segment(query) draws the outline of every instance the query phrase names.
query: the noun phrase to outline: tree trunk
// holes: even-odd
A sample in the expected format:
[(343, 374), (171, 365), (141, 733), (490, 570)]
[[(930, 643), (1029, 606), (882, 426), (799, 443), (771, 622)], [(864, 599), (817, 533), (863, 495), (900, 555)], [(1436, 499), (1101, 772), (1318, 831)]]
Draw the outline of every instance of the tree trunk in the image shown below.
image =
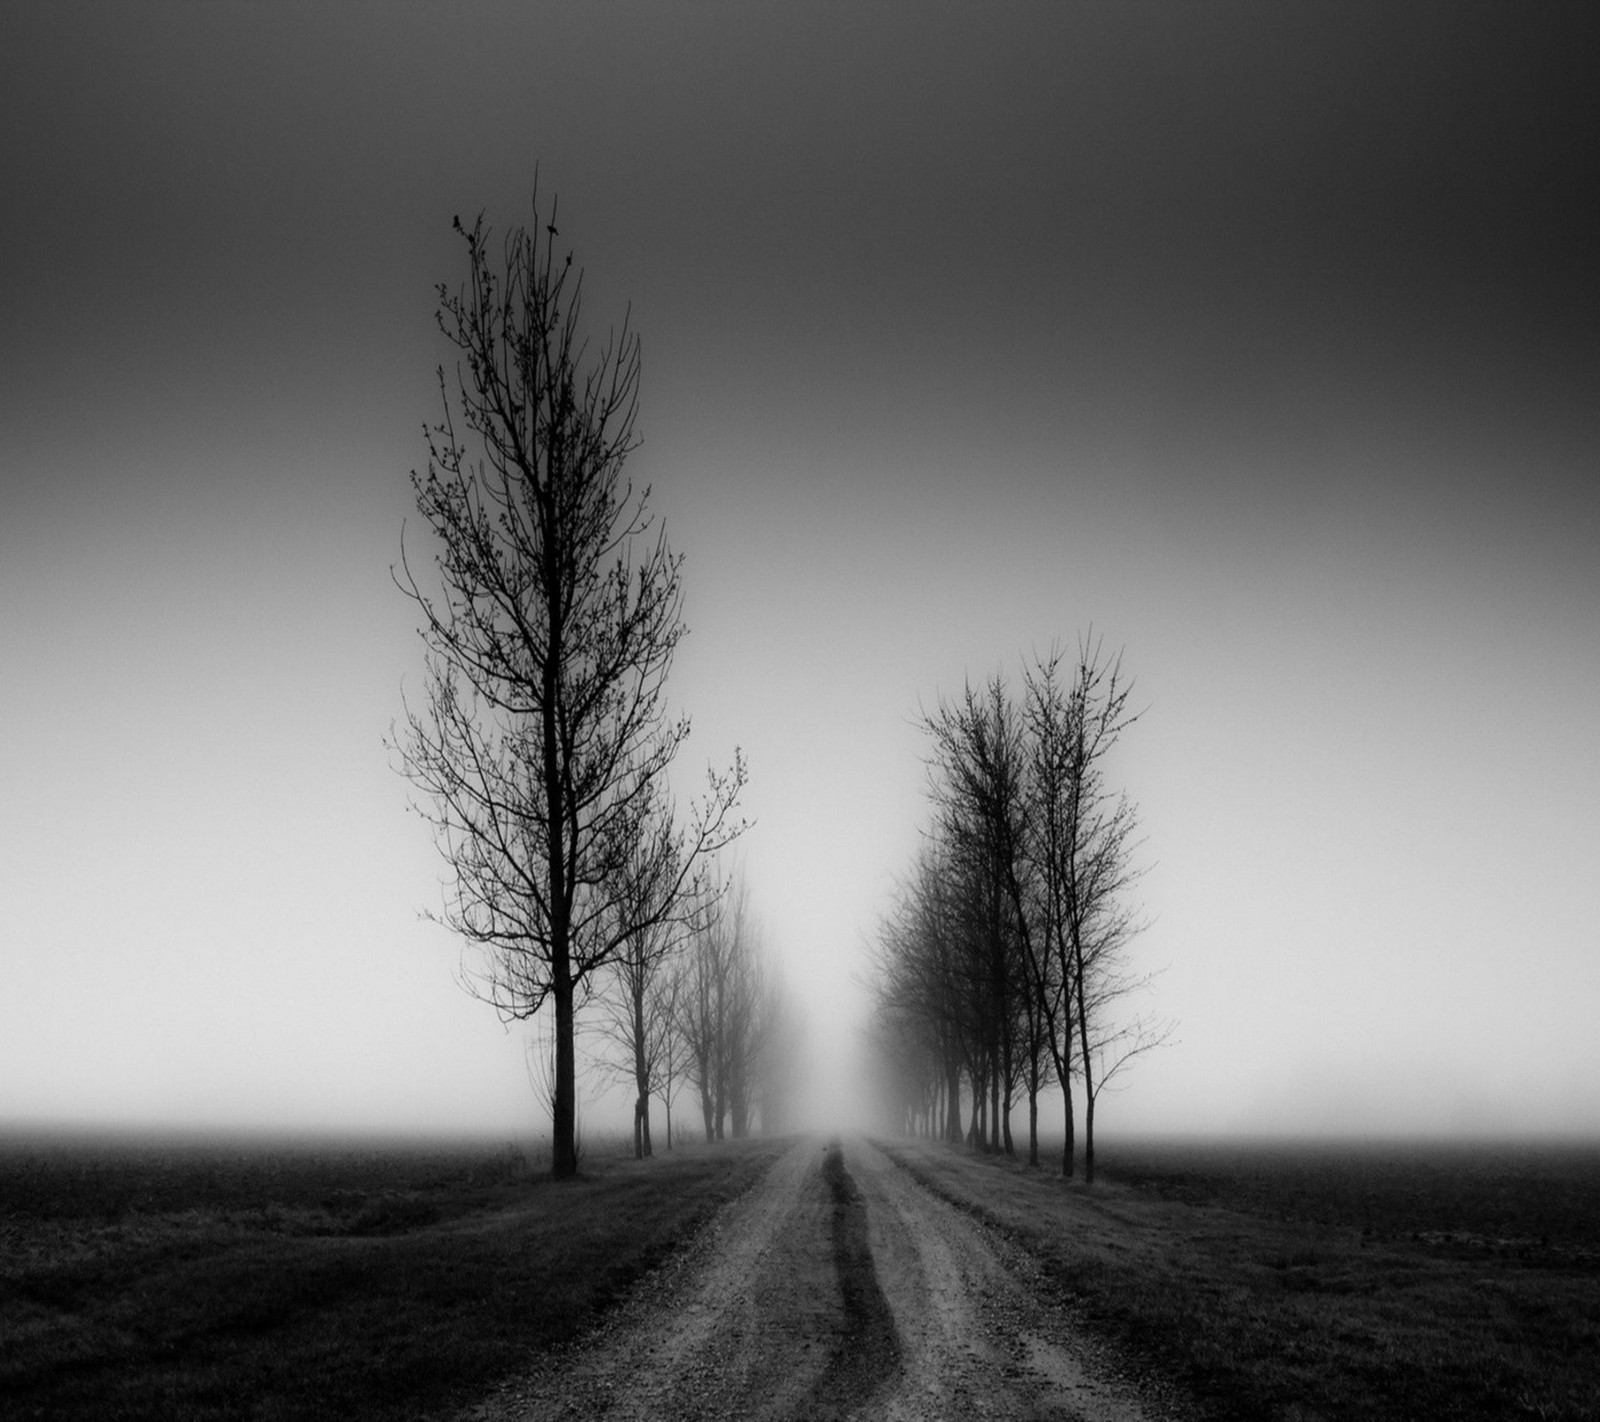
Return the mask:
[(1064, 1140), (1062, 1164), (1062, 1173), (1065, 1178), (1072, 1178), (1075, 1172), (1075, 1120), (1070, 1077), (1062, 1082), (1064, 1105)]
[(635, 1159), (642, 1159), (653, 1155), (650, 1127), (649, 1104), (649, 1094), (640, 1094), (636, 1099), (634, 1121)]
[(1095, 1101), (1093, 1095), (1086, 1095), (1085, 1110), (1085, 1169), (1084, 1176), (1086, 1185), (1094, 1182), (1095, 1169), (1094, 1117)]
[(1015, 1150), (1011, 1127), (1011, 1118), (1014, 1105), (1014, 1088), (1016, 1080), (1013, 1035), (1009, 1018), (1009, 1003), (1002, 997), (1002, 1025), (1000, 1075), (999, 1079), (1002, 1088), (1001, 1109), (998, 1122), (1004, 1153), (1009, 1158), (1015, 1159)]
[(715, 997), (716, 1042), (715, 1049), (716, 1074), (715, 1087), (715, 1140), (721, 1142), (724, 1138), (724, 1117), (726, 1109), (728, 1066), (727, 1059), (728, 1014), (726, 1007), (726, 987), (725, 978), (728, 970), (724, 959), (716, 982)]
[(997, 1153), (999, 1149), (1000, 1129), (1000, 1083), (998, 1051), (990, 1083), (991, 1109), (990, 1113), (991, 1127), (989, 1138), (985, 1148), (991, 1153)]
[(1028, 1097), (1029, 1109), (1029, 1166), (1036, 1169), (1039, 1165), (1038, 1140), (1038, 1089), (1037, 1082), (1030, 1082)]
[(577, 1173), (574, 1025), (574, 1003), (569, 964), (564, 954), (556, 957), (553, 990), (555, 1009), (555, 1087), (553, 1109), (552, 1176), (557, 1179), (570, 1178)]
[(1081, 1067), (1085, 1082), (1085, 1171), (1084, 1176), (1086, 1184), (1092, 1184), (1094, 1179), (1094, 1118), (1095, 1092), (1092, 1062), (1090, 1054), (1086, 1010), (1084, 1006), (1083, 969), (1081, 948), (1078, 952), (1079, 994), (1079, 1015)]
[[(548, 837), (545, 866), (550, 899), (552, 992), (555, 1002), (555, 1099), (553, 1105), (552, 1176), (560, 1180), (577, 1174), (574, 989), (571, 958), (571, 906), (564, 845), (566, 789), (558, 759), (556, 707), (557, 669), (563, 658), (563, 602), (558, 569), (547, 568), (542, 590), (549, 619), (548, 646), (542, 673), (542, 805)], [(541, 493), (541, 509), (548, 506), (548, 490)], [(554, 527), (554, 510), (548, 514)]]
[(649, 1068), (645, 1050), (644, 996), (644, 974), (642, 965), (634, 970), (632, 984), (632, 1029), (636, 1094), (635, 1123), (635, 1157), (640, 1160), (651, 1154), (649, 1126), (649, 1103), (650, 1091)]

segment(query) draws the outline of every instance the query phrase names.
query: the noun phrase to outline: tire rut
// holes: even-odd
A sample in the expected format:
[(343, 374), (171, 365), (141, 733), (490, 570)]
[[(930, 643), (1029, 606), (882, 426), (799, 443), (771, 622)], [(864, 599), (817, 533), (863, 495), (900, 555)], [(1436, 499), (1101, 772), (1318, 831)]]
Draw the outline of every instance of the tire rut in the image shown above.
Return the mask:
[(844, 1315), (844, 1331), (803, 1414), (822, 1419), (843, 1418), (864, 1413), (877, 1395), (896, 1385), (902, 1368), (901, 1348), (892, 1310), (880, 1284), (871, 1245), (866, 1201), (844, 1162), (841, 1144), (836, 1138), (826, 1147), (822, 1173), (833, 1196), (832, 1239), (835, 1272)]

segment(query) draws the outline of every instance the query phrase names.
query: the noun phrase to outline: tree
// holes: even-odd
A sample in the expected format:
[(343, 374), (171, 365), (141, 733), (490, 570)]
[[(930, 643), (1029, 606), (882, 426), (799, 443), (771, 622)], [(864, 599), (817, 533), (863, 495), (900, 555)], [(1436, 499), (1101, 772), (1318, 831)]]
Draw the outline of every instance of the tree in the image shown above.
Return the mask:
[[(1128, 706), (1131, 685), (1122, 677), (1120, 657), (1107, 658), (1100, 643), (1084, 640), (1068, 685), (1063, 685), (1059, 653), (1041, 661), (1026, 676), (1026, 712), (1032, 755), (1032, 855), (1043, 892), (1042, 932), (1067, 1011), (1066, 1040), (1052, 1044), (1060, 1069), (1072, 1056), (1071, 1032), (1077, 1032), (1077, 1064), (1084, 1083), (1085, 1180), (1093, 1183), (1095, 1163), (1095, 1107), (1100, 1090), (1128, 1061), (1166, 1040), (1170, 1029), (1136, 1020), (1126, 1027), (1108, 1029), (1103, 1021), (1108, 1005), (1140, 984), (1121, 968), (1121, 952), (1138, 927), (1125, 896), (1139, 875), (1132, 861), (1137, 814), (1125, 795), (1111, 792), (1106, 776), (1106, 760), (1124, 731), (1139, 718)], [(1070, 1086), (1063, 1076), (1068, 1128), (1064, 1174), (1071, 1171), (1072, 1129)]]
[(726, 939), (720, 928), (720, 902), (704, 891), (698, 897), (697, 909), (689, 928), (689, 938), (677, 1001), (679, 1038), (685, 1049), (687, 1074), (698, 1092), (706, 1142), (717, 1140), (720, 1120), (723, 1072), (722, 1013), (726, 990), (727, 966)]
[(666, 1149), (673, 1150), (673, 1104), (688, 1067), (689, 1053), (681, 1028), (681, 1007), (687, 990), (688, 966), (686, 955), (679, 951), (663, 972), (657, 974), (652, 985), (648, 1010), (654, 1020), (660, 1024), (656, 1065), (652, 1078), (655, 1091), (663, 1106), (667, 1131)]
[[(437, 539), (438, 588), (421, 585), (404, 551), (396, 582), (418, 607), (427, 655), (427, 702), (405, 708), (405, 732), (393, 742), (450, 871), (440, 919), (481, 953), (467, 984), (507, 1018), (526, 1019), (550, 999), (554, 1018), (553, 1174), (576, 1172), (574, 1012), (586, 982), (634, 936), (677, 914), (711, 854), (740, 833), (734, 809), (746, 775), (740, 754), (725, 774), (713, 771), (685, 829), (677, 829), (665, 788), (667, 772), (690, 730), (688, 718), (668, 716), (663, 689), (685, 627), (681, 619), (681, 563), (648, 510), (649, 489), (635, 490), (622, 471), (636, 440), (640, 345), (627, 323), (594, 348), (580, 332), (581, 274), (555, 256), (555, 211), (542, 223), (535, 194), (532, 229), (513, 229), (494, 258), (482, 217), (467, 231), (468, 282), (456, 291), (439, 286), (438, 325), (458, 357), (453, 380), (438, 372), (445, 417), (427, 430), (429, 463), (412, 481), (419, 513)], [(625, 905), (618, 884), (641, 857), (661, 868), (645, 901)]]
[[(642, 1159), (653, 1154), (650, 1124), (650, 1103), (659, 1070), (671, 1064), (671, 1039), (675, 1034), (668, 983), (671, 975), (671, 959), (682, 931), (674, 919), (650, 919), (646, 910), (662, 898), (663, 880), (676, 872), (675, 856), (655, 853), (649, 843), (626, 864), (618, 883), (616, 907), (620, 922), (637, 925), (622, 941), (612, 961), (610, 980), (602, 996), (607, 1034), (623, 1058), (614, 1065), (635, 1090), (634, 1133), (635, 1158)], [(670, 1088), (666, 1104), (670, 1119)]]
[[(748, 1134), (753, 1111), (760, 1097), (760, 1058), (772, 1005), (767, 968), (759, 939), (759, 928), (750, 907), (748, 883), (742, 876), (734, 883), (721, 924), (726, 936), (727, 986), (722, 1000), (720, 1057), (726, 1092), (718, 1094), (727, 1106), (731, 1136), (741, 1138)], [(723, 1128), (719, 1118), (717, 1135), (720, 1140)]]
[(1030, 1157), (1036, 1160), (1037, 1050), (1030, 1041), (1026, 1001), (1030, 987), (1024, 968), (1029, 924), (1020, 884), (1026, 834), (1021, 725), (998, 674), (980, 695), (968, 684), (960, 703), (942, 703), (936, 716), (925, 717), (925, 728), (934, 744), (934, 793), (942, 814), (941, 833), (961, 869), (973, 942), (978, 946), (983, 975), (974, 986), (983, 1003), (983, 1073), (991, 1092), (991, 1148), (1015, 1154), (1009, 1126), (1013, 1092), (1024, 1076), (1028, 1052), (1032, 1050), (1036, 1068), (1025, 1076), (1035, 1094), (1030, 1104)]

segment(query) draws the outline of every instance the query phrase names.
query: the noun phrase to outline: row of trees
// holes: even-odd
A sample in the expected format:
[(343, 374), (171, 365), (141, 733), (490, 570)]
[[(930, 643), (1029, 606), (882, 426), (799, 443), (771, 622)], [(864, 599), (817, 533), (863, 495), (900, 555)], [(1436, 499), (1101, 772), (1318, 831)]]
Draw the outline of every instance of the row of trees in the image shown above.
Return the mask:
[[(1139, 874), (1134, 862), (1137, 811), (1108, 781), (1108, 757), (1135, 720), (1119, 657), (1108, 657), (1099, 642), (1084, 641), (1074, 662), (1056, 652), (1025, 667), (1020, 695), (1014, 695), (999, 676), (926, 714), (933, 821), (877, 942), (875, 1030), (903, 1125), (1012, 1155), (1011, 1112), (1020, 1097), (1028, 1101), (1028, 1161), (1037, 1165), (1039, 1098), (1054, 1082), (1064, 1099), (1063, 1173), (1073, 1174), (1077, 1141), (1076, 1095), (1082, 1091), (1085, 1176), (1093, 1179), (1095, 1106), (1102, 1090), (1131, 1060), (1164, 1040), (1167, 1028), (1137, 1017), (1123, 1021), (1116, 1008), (1143, 981), (1130, 970), (1126, 949), (1140, 925), (1128, 896)], [(961, 1121), (963, 1081), (972, 1112), (965, 1131)]]
[(658, 1099), (665, 1112), (668, 1150), (673, 1142), (672, 1110), (680, 1088), (687, 1085), (696, 1097), (706, 1141), (745, 1136), (758, 1120), (765, 1130), (781, 1129), (789, 1115), (798, 1053), (798, 1028), (780, 977), (763, 948), (746, 881), (738, 879), (725, 895), (701, 893), (687, 927), (678, 933), (662, 923), (629, 939), (615, 959), (602, 998), (608, 1070), (632, 1089), (635, 1156), (652, 1155), (651, 1102)]

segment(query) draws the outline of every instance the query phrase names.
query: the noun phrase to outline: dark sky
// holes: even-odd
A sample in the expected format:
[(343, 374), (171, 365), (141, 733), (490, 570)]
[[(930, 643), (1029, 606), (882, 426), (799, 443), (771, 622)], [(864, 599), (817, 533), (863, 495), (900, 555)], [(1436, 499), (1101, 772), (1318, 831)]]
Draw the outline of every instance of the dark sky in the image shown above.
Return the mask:
[[(820, 1003), (834, 1001), (913, 847), (922, 814), (917, 707), (1091, 625), (1123, 647), (1152, 707), (1127, 769), (1150, 833), (1148, 954), (1185, 1041), (1119, 1109), (1150, 1123), (1281, 1124), (1322, 1103), (1410, 1128), (1506, 1118), (1533, 1092), (1556, 1124), (1600, 1123), (1587, 1017), (1600, 995), (1595, 936), (1600, 670), (1600, 328), (1595, 10), (1587, 5), (375, 6), (9, 5), (0, 12), (0, 665), (0, 798), (15, 808), (0, 896), (2, 1115), (95, 1110), (108, 1056), (130, 1063), (113, 1114), (452, 1116), (476, 1092), (485, 1123), (526, 1110), (526, 1086), (491, 1020), (449, 985), (455, 950), (413, 919), (436, 873), (380, 744), (419, 652), (388, 572), (437, 395), (432, 286), (463, 269), (452, 216), (527, 221), (534, 176), (583, 266), (596, 331), (630, 311), (644, 338), (643, 448), (635, 460), (687, 561), (690, 637), (673, 684), (696, 717), (695, 760), (752, 754), (752, 886), (777, 948)], [(1506, 1015), (1508, 990), (1519, 1076), (1483, 1068), (1483, 1035)], [(1509, 950), (1538, 965), (1495, 996), (1492, 967)], [(408, 1077), (422, 1035), (457, 1065)]]

